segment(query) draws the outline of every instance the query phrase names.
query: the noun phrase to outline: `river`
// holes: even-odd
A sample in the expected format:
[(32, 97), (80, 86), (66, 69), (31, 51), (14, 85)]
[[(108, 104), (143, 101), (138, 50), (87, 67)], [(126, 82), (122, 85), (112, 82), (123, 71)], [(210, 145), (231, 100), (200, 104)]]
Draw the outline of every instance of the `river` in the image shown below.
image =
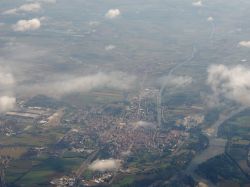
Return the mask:
[(204, 135), (208, 138), (209, 142), (209, 144), (207, 148), (203, 151), (195, 156), (191, 162), (186, 170), (186, 174), (190, 175), (197, 181), (207, 184), (209, 187), (216, 186), (213, 184), (209, 181), (203, 178), (202, 178), (195, 173), (195, 169), (202, 163), (207, 161), (207, 160), (216, 156), (224, 153), (225, 151), (226, 144), (227, 140), (226, 139), (218, 138), (217, 136), (218, 130), (220, 126), (221, 125), (228, 120), (246, 109), (248, 107), (239, 107), (241, 108), (234, 109), (226, 114), (221, 114), (218, 119), (210, 128), (203, 131)]

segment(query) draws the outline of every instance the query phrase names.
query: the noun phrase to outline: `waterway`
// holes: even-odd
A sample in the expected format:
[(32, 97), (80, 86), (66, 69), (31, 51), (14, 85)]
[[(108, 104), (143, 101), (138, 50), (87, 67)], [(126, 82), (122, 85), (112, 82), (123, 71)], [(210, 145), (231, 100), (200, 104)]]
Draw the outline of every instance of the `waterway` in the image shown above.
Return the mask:
[(191, 162), (186, 170), (186, 174), (190, 175), (197, 181), (203, 182), (209, 186), (213, 187), (214, 185), (209, 181), (199, 176), (195, 173), (196, 168), (202, 163), (207, 161), (207, 160), (216, 156), (224, 153), (227, 141), (226, 139), (218, 138), (217, 134), (218, 132), (219, 127), (225, 122), (233, 117), (246, 109), (246, 107), (239, 107), (241, 108), (233, 109), (232, 111), (225, 114), (221, 114), (218, 119), (210, 128), (203, 131), (204, 135), (206, 135), (209, 141), (209, 144), (207, 148), (202, 152), (196, 155)]

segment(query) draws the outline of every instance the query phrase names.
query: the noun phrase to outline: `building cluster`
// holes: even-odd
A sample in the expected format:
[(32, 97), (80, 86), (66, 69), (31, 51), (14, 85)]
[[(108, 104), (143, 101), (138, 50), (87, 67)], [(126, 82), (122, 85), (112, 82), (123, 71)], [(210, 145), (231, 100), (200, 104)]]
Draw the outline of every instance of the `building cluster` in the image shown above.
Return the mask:
[(52, 109), (48, 108), (34, 107), (28, 107), (21, 105), (14, 110), (1, 115), (0, 118), (0, 133), (7, 136), (12, 136), (20, 134), (33, 126), (38, 126), (42, 127), (55, 126), (60, 124), (62, 115), (63, 115), (63, 109), (57, 111), (57, 110)]
[(185, 129), (189, 130), (190, 129), (194, 128), (203, 123), (204, 119), (204, 115), (200, 114), (196, 114), (192, 115), (189, 115), (184, 117), (184, 118), (177, 121), (177, 124), (182, 126), (186, 128)]
[[(154, 121), (139, 120), (134, 114), (138, 111), (138, 104), (135, 98), (130, 102), (129, 108), (125, 107), (125, 110), (119, 115), (113, 115), (98, 108), (89, 109), (87, 113), (83, 110), (71, 114), (69, 118), (74, 121), (68, 121), (68, 123), (77, 122), (81, 124), (81, 130), (73, 129), (58, 142), (61, 147), (70, 147), (77, 152), (82, 151), (93, 150), (99, 147), (105, 146), (111, 156), (115, 158), (119, 158), (124, 155), (125, 152), (136, 152), (141, 149), (145, 149), (151, 152), (162, 152), (167, 149), (173, 150), (176, 147), (188, 136), (186, 132), (173, 130), (162, 133), (160, 128), (157, 127), (157, 123)], [(143, 110), (143, 105), (140, 106)]]
[(54, 179), (49, 183), (52, 185), (58, 187), (73, 187), (75, 185), (76, 181), (76, 179), (72, 177), (64, 176), (63, 177)]
[(113, 176), (114, 175), (110, 172), (106, 172), (104, 173), (98, 173), (98, 175), (93, 175), (92, 179), (88, 180), (82, 180), (83, 185), (86, 186), (94, 186), (99, 185), (104, 183), (108, 184), (111, 180)]
[(71, 150), (72, 151), (77, 152), (81, 152), (92, 153), (94, 148), (98, 147), (97, 146), (96, 140), (97, 136), (96, 134), (88, 133), (84, 132), (86, 131), (81, 131), (74, 129), (73, 129), (67, 133), (56, 143), (56, 147), (60, 149), (62, 149), (66, 148)]
[(19, 121), (29, 121), (38, 122), (42, 120), (46, 120), (52, 113), (51, 109), (46, 108), (48, 109), (37, 107), (20, 107), (12, 111), (8, 112), (7, 111), (6, 116)]
[(50, 181), (50, 183), (52, 186), (59, 187), (71, 187), (75, 186), (75, 185), (80, 183), (84, 186), (97, 186), (101, 184), (107, 184), (111, 181), (114, 174), (111, 172), (95, 172), (90, 179), (83, 179), (79, 181), (74, 177), (72, 176), (63, 176), (59, 178), (55, 178)]
[[(64, 123), (71, 124), (79, 124), (81, 130), (73, 129), (58, 142), (62, 147), (72, 148), (73, 152), (92, 152), (99, 147), (105, 147), (105, 148), (113, 158), (120, 158), (126, 153), (131, 153), (139, 151), (142, 149), (148, 150), (150, 152), (163, 152), (167, 150), (173, 151), (187, 139), (189, 135), (188, 131), (178, 130), (169, 130), (163, 132), (161, 128), (158, 127), (157, 122), (157, 114), (156, 97), (160, 90), (146, 89), (139, 95), (141, 96), (131, 98), (127, 104), (119, 103), (109, 106), (108, 112), (105, 105), (101, 106), (87, 106), (66, 115), (68, 117), (63, 119)], [(188, 129), (194, 127), (203, 122), (204, 118), (203, 115), (190, 113), (190, 106), (189, 109), (185, 108), (179, 109), (177, 113), (176, 119), (182, 119), (178, 122)], [(201, 111), (203, 109), (197, 108), (192, 108), (191, 112)], [(118, 112), (114, 111), (118, 108), (123, 110)]]
[[(146, 89), (137, 97), (133, 97), (127, 102), (121, 102), (108, 105), (97, 105), (85, 106), (80, 109), (72, 109), (65, 111), (62, 109), (57, 110), (48, 108), (30, 107), (21, 107), (2, 116), (3, 120), (0, 120), (0, 132), (4, 131), (7, 136), (14, 135), (22, 131), (17, 127), (13, 127), (13, 124), (29, 124), (36, 125), (40, 127), (52, 127), (59, 124), (68, 130), (53, 146), (53, 152), (46, 147), (37, 147), (29, 149), (26, 156), (30, 156), (39, 155), (45, 152), (54, 156), (62, 155), (66, 150), (78, 153), (84, 153), (88, 160), (90, 158), (89, 162), (92, 162), (91, 155), (104, 149), (108, 153), (110, 158), (125, 160), (128, 156), (139, 153), (143, 150), (148, 152), (161, 154), (167, 151), (174, 154), (186, 141), (189, 136), (189, 132), (180, 128), (164, 129), (159, 126), (157, 119), (157, 96), (160, 90)], [(90, 180), (79, 177), (78, 174), (72, 174), (74, 177), (65, 176), (52, 180), (51, 184), (58, 187), (73, 186), (81, 180), (84, 186), (94, 186), (103, 183), (108, 183), (113, 178), (114, 173), (95, 173)], [(171, 111), (176, 115), (176, 119), (181, 119), (178, 124), (188, 129), (195, 127), (203, 122), (204, 118), (200, 113), (193, 114), (185, 108), (177, 111)], [(85, 171), (88, 165), (86, 164), (78, 171)], [(163, 112), (168, 108), (161, 107), (161, 112)], [(193, 111), (201, 110), (194, 107)], [(81, 176), (83, 172), (79, 172)]]

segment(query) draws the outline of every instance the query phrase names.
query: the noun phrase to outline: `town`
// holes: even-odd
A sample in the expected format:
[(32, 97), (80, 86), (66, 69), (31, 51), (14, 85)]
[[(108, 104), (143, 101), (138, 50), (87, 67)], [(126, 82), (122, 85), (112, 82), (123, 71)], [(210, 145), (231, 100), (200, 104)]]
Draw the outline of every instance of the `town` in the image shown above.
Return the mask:
[[(0, 130), (1, 134), (7, 137), (17, 137), (40, 128), (39, 132), (55, 131), (62, 130), (61, 135), (56, 138), (54, 143), (50, 144), (43, 144), (39, 142), (40, 145), (26, 147), (19, 141), (14, 144), (16, 148), (21, 147), (24, 153), (20, 153), (21, 158), (37, 159), (46, 155), (58, 158), (63, 158), (67, 155), (79, 155), (85, 159), (78, 163), (76, 167), (71, 169), (67, 175), (62, 173), (60, 177), (51, 177), (50, 184), (56, 186), (72, 186), (81, 184), (84, 186), (94, 186), (102, 184), (109, 184), (115, 180), (119, 174), (135, 174), (149, 172), (151, 167), (139, 167), (133, 164), (139, 161), (141, 152), (152, 156), (148, 158), (158, 156), (167, 158), (166, 162), (170, 162), (169, 158), (174, 158), (182, 152), (182, 154), (194, 133), (190, 130), (198, 127), (204, 121), (203, 111), (201, 107), (193, 106), (182, 106), (176, 113), (176, 108), (171, 109), (165, 106), (161, 106), (161, 110), (162, 126), (157, 121), (157, 97), (159, 92), (157, 89), (147, 88), (137, 97), (133, 96), (123, 101), (109, 104), (85, 106), (81, 108), (68, 107), (64, 106), (56, 108), (32, 105), (30, 106), (24, 101), (19, 101), (16, 109), (1, 116), (1, 125)], [(91, 163), (99, 159), (114, 159), (122, 162), (117, 169), (109, 168), (103, 171), (96, 169), (89, 169)], [(168, 121), (175, 121), (173, 124), (169, 125)], [(181, 162), (185, 165), (189, 160)], [(195, 151), (189, 148), (188, 152)], [(6, 169), (9, 162), (6, 162)], [(4, 180), (4, 173), (1, 178)], [(203, 144), (198, 141), (197, 144)], [(14, 155), (13, 157), (8, 160), (14, 159)]]

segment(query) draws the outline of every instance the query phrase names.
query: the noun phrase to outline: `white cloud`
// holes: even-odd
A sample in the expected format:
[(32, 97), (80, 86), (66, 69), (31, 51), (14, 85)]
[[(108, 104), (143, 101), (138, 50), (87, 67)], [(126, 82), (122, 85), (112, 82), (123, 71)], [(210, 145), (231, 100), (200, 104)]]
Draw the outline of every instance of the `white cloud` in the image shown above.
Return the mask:
[(89, 26), (94, 27), (96, 27), (100, 25), (100, 22), (96, 21), (91, 21), (87, 24), (89, 24)]
[(11, 110), (15, 107), (16, 101), (17, 100), (13, 97), (7, 96), (1, 96), (0, 99), (0, 112), (5, 112)]
[(104, 73), (99, 73), (92, 75), (77, 77), (71, 78), (62, 82), (57, 82), (53, 84), (53, 88), (50, 89), (55, 89), (56, 87), (56, 90), (54, 90), (54, 93), (62, 94), (66, 94), (76, 92), (88, 92), (92, 90), (93, 89), (101, 87), (107, 87), (112, 88), (121, 89), (125, 90), (129, 88), (133, 82), (135, 78), (121, 72), (112, 72), (108, 74)]
[(121, 13), (119, 9), (110, 9), (105, 15), (105, 17), (109, 19), (113, 19), (120, 15)]
[(16, 14), (20, 12), (38, 12), (41, 8), (41, 7), (40, 3), (28, 3), (30, 4), (25, 4), (20, 6), (20, 7), (8, 10), (7, 10), (4, 12), (2, 13), (6, 15), (9, 14)]
[(23, 88), (22, 87), (23, 92), (27, 92), (30, 93), (34, 92), (36, 93), (43, 94), (55, 97), (60, 97), (68, 94), (75, 93), (85, 93), (89, 92), (94, 89), (101, 88), (110, 88), (123, 90), (127, 90), (132, 87), (136, 78), (133, 76), (120, 72), (113, 72), (109, 73), (98, 73), (90, 75), (85, 76), (81, 76), (71, 77), (73, 76), (57, 78), (56, 80), (52, 80), (48, 83), (43, 84), (41, 83), (38, 85), (28, 85)]
[[(15, 84), (15, 80), (13, 75), (9, 71), (7, 68), (2, 68), (4, 67), (0, 66), (0, 87), (1, 93), (3, 93), (10, 92), (10, 91), (13, 87)], [(1, 57), (0, 60), (1, 62)]]
[(121, 166), (121, 160), (109, 159), (105, 160), (97, 160), (92, 163), (91, 164), (89, 167), (90, 170), (97, 171), (102, 171), (100, 172), (109, 171), (113, 171), (118, 170)]
[(17, 14), (17, 9), (15, 7), (14, 9), (10, 9), (3, 12), (2, 14), (5, 15)]
[(30, 4), (25, 4), (19, 7), (18, 9), (19, 11), (28, 12), (36, 12), (40, 10), (41, 8), (41, 7), (40, 3), (32, 3)]
[(36, 30), (40, 28), (41, 27), (41, 23), (39, 19), (35, 18), (34, 19), (28, 20), (19, 20), (13, 27), (14, 31), (22, 32), (32, 30)]
[(13, 75), (11, 73), (1, 72), (0, 70), (0, 84), (1, 88), (3, 86), (12, 86), (15, 82)]
[(208, 75), (207, 82), (208, 84), (211, 88), (214, 94), (210, 97), (214, 97), (215, 102), (221, 96), (236, 102), (243, 105), (250, 106), (250, 69), (247, 68), (240, 65), (238, 65), (234, 67), (228, 67), (224, 65), (213, 65), (208, 68)]
[(107, 45), (106, 47), (105, 45), (105, 50), (108, 51), (114, 50), (116, 47), (115, 45)]
[(58, 1), (56, 0), (37, 0), (40, 2), (45, 3), (54, 4)]
[(145, 128), (155, 128), (156, 127), (152, 122), (142, 121), (138, 121), (131, 124), (136, 128), (144, 127)]
[(240, 41), (238, 45), (244, 47), (250, 48), (250, 41), (241, 41), (241, 43)]
[(202, 7), (203, 5), (202, 1), (195, 1), (197, 2), (193, 2), (192, 5), (196, 7)]
[(8, 70), (2, 67), (0, 67), (0, 88), (1, 92), (0, 101), (0, 113), (8, 111), (14, 108), (15, 106), (16, 100), (13, 96), (7, 96), (12, 93), (12, 89), (15, 84), (15, 80), (13, 75), (12, 74), (8, 72)]
[(207, 18), (208, 23), (209, 22), (213, 22), (214, 20), (214, 18), (210, 16), (210, 17)]
[(54, 4), (58, 1), (56, 0), (25, 0), (28, 2), (37, 2), (50, 4)]
[(202, 182), (199, 182), (197, 186), (198, 187), (208, 187), (208, 185)]

